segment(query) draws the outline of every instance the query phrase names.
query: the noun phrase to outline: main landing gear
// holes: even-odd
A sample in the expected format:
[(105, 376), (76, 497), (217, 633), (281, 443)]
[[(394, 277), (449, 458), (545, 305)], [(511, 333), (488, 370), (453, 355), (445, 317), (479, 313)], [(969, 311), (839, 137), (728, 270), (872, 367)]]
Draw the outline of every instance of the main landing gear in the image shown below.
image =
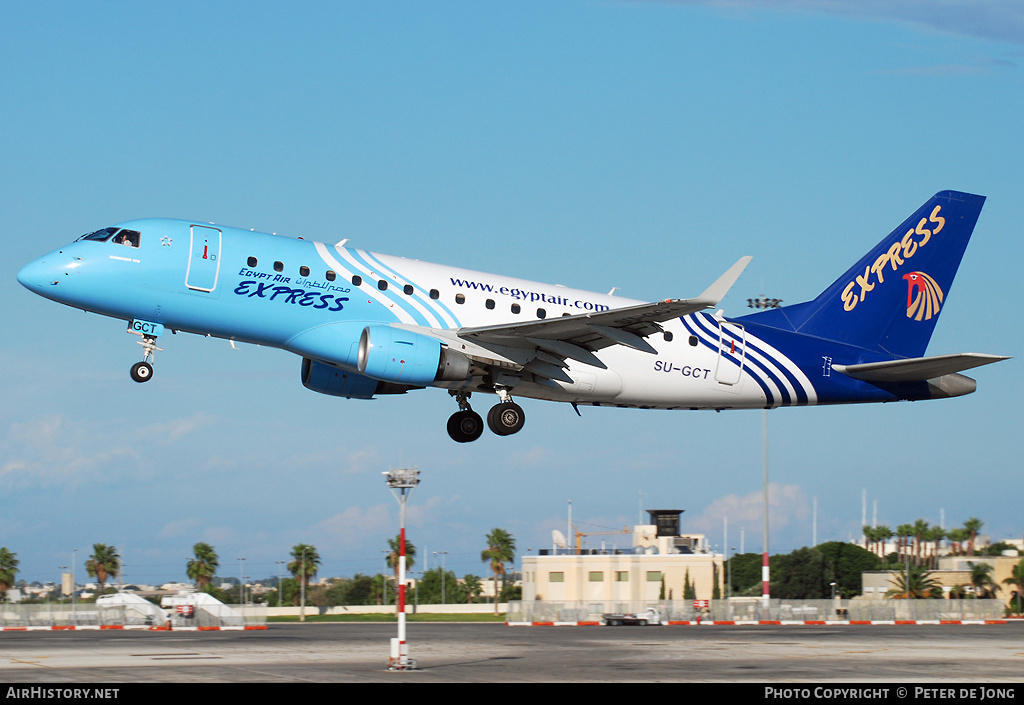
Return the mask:
[[(451, 392), (456, 398), (461, 409), (449, 418), (447, 427), (450, 437), (457, 442), (464, 443), (475, 441), (483, 434), (483, 421), (480, 415), (473, 411), (468, 401), (471, 393)], [(507, 390), (499, 388), (498, 393), (502, 401), (490, 409), (487, 416), (487, 425), (494, 434), (501, 436), (513, 435), (521, 430), (525, 422), (525, 413), (519, 405), (513, 402)]]
[(155, 345), (156, 337), (142, 334), (142, 340), (136, 342), (144, 347), (144, 360), (134, 364), (131, 368), (130, 373), (131, 377), (135, 382), (142, 383), (148, 381), (153, 376), (153, 367), (152, 363), (155, 351), (161, 351), (163, 350)]

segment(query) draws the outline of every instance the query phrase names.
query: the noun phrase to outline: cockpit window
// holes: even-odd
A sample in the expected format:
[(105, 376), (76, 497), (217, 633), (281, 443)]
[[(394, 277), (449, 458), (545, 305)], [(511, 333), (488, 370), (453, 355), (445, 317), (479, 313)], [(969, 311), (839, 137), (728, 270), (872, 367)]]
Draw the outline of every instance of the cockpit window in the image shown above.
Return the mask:
[(113, 235), (112, 242), (116, 244), (138, 248), (140, 243), (141, 235), (138, 231), (134, 231), (115, 227), (108, 227), (83, 236), (78, 239), (79, 241), (83, 240), (104, 241), (110, 240)]
[(125, 229), (121, 229), (114, 237), (112, 241), (117, 244), (138, 248), (141, 236), (139, 232)]
[(108, 227), (80, 237), (79, 240), (88, 240), (105, 241), (109, 239), (111, 235), (112, 235), (120, 229), (113, 227)]

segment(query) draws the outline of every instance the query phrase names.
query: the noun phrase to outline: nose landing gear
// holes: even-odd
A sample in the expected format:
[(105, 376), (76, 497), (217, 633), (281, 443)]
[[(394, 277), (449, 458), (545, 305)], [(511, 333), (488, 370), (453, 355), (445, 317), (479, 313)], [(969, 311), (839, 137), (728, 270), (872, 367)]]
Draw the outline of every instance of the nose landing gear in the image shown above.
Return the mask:
[(152, 378), (153, 372), (153, 367), (152, 362), (154, 358), (155, 351), (161, 351), (163, 350), (155, 345), (156, 337), (151, 335), (141, 334), (142, 338), (138, 343), (143, 346), (144, 352), (144, 360), (134, 364), (131, 368), (130, 373), (131, 377), (135, 382), (142, 383), (147, 381)]

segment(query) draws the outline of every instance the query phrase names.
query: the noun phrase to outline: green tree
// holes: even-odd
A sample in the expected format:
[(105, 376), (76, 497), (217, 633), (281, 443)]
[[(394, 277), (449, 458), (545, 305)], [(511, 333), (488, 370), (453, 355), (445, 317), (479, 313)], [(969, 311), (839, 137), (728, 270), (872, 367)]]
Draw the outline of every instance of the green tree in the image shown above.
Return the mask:
[(914, 526), (911, 524), (902, 524), (897, 526), (896, 534), (898, 541), (898, 546), (897, 551), (899, 560), (904, 561), (910, 554), (910, 548), (911, 544), (910, 539), (914, 534)]
[(971, 570), (971, 584), (974, 588), (976, 597), (980, 599), (989, 599), (994, 598), (995, 594), (999, 590), (999, 586), (994, 581), (991, 574), (993, 570), (994, 566), (988, 563), (976, 563), (970, 560), (967, 564)]
[(467, 599), (467, 603), (473, 603), (482, 592), (482, 583), (480, 577), (472, 574), (468, 574), (463, 577), (462, 583), (466, 591)]
[(342, 582), (340, 586), (339, 604), (344, 605), (365, 605), (376, 604), (373, 578), (361, 573), (357, 573), (349, 580)]
[(417, 583), (416, 592), (416, 598), (420, 604), (449, 604), (462, 604), (468, 602), (468, 592), (463, 584), (459, 582), (454, 572), (437, 567), (426, 571)]
[(18, 571), (19, 560), (16, 557), (16, 553), (12, 552), (5, 546), (0, 549), (0, 601), (6, 600), (6, 593), (15, 585), (15, 577)]
[(1013, 566), (1010, 577), (1004, 579), (1003, 583), (1012, 587), (1013, 591), (1012, 598), (1009, 606), (1011, 611), (1016, 614), (1020, 614), (1024, 613), (1024, 559), (1023, 559)]
[(929, 523), (923, 519), (918, 518), (913, 525), (914, 553), (916, 562), (921, 563), (923, 559), (923, 544), (930, 529)]
[(985, 523), (977, 518), (971, 516), (964, 524), (964, 530), (968, 533), (967, 546), (967, 555), (973, 557), (975, 552), (975, 543), (978, 533)]
[(824, 597), (831, 597), (831, 582), (837, 582), (837, 595), (844, 599), (849, 599), (862, 593), (862, 574), (867, 571), (878, 570), (882, 564), (881, 559), (872, 552), (852, 543), (834, 541), (821, 544), (815, 548), (822, 554), (824, 561), (823, 566), (822, 585), (825, 592)]
[(941, 541), (949, 535), (944, 529), (936, 525), (931, 526), (926, 534), (926, 539), (932, 542), (933, 546), (932, 555), (932, 563), (933, 567), (937, 568)]
[(97, 594), (102, 595), (108, 577), (117, 577), (120, 572), (120, 560), (115, 547), (100, 543), (93, 544), (93, 553), (85, 564), (88, 575), (95, 578), (99, 586)]
[[(494, 579), (496, 594), (494, 605), (494, 611), (497, 615), (501, 591), (504, 586), (505, 564), (513, 562), (515, 555), (515, 540), (511, 534), (501, 528), (494, 528), (486, 537), (487, 548), (481, 552), (481, 560), (489, 563)], [(499, 576), (502, 582), (502, 587), (498, 588)]]
[[(300, 586), (308, 587), (309, 580), (316, 575), (321, 564), (321, 560), (315, 546), (300, 543), (294, 546), (291, 553), (292, 560), (287, 566), (288, 571), (299, 581)], [(297, 591), (294, 597), (294, 604), (298, 604), (300, 592)]]
[(953, 555), (961, 555), (963, 548), (963, 544), (965, 544), (969, 538), (970, 534), (965, 528), (953, 528), (948, 533), (949, 540), (953, 543), (952, 550)]
[(213, 547), (209, 543), (200, 542), (193, 545), (193, 558), (187, 562), (187, 575), (197, 586), (200, 592), (208, 585), (214, 576), (219, 565), (219, 558)]
[(731, 574), (731, 594), (735, 596), (761, 594), (762, 564), (762, 555), (758, 553), (746, 553), (733, 555), (726, 564), (726, 575)]
[(886, 544), (894, 535), (893, 530), (887, 526), (883, 525), (875, 528), (875, 534), (877, 545), (876, 553), (880, 558), (884, 558), (885, 552)]
[(687, 601), (696, 599), (696, 594), (694, 586), (691, 582), (688, 568), (687, 568), (684, 576), (683, 599)]
[(771, 578), (770, 589), (772, 598), (791, 599), (826, 599), (830, 594), (825, 574), (825, 561), (822, 552), (816, 548), (803, 547), (789, 554), (772, 556), (770, 560), (770, 572)]
[[(386, 556), (386, 560), (388, 567), (392, 569), (394, 574), (394, 584), (397, 586), (399, 582), (399, 562), (401, 545), (401, 533), (392, 539), (388, 539), (388, 543), (390, 551)], [(415, 564), (416, 548), (407, 538), (405, 542), (406, 564), (407, 571)]]
[(886, 596), (901, 599), (941, 598), (943, 593), (940, 581), (932, 575), (931, 571), (920, 565), (913, 565), (906, 571), (899, 571), (894, 573), (894, 580), (896, 587), (887, 591)]

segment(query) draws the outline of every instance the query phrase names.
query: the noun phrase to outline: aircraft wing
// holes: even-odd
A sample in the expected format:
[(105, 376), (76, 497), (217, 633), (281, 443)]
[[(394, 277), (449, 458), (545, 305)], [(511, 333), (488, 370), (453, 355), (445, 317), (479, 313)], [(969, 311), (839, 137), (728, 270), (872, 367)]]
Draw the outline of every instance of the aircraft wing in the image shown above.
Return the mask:
[(690, 299), (674, 299), (599, 312), (512, 324), (463, 328), (458, 330), (458, 337), (484, 346), (491, 345), (533, 350), (535, 355), (523, 368), (543, 377), (572, 382), (564, 372), (566, 357), (601, 368), (607, 367), (593, 352), (616, 344), (654, 354), (656, 350), (646, 341), (646, 337), (662, 331), (660, 323), (713, 307), (723, 298), (752, 258), (747, 256), (738, 261), (698, 297)]
[(855, 379), (872, 382), (899, 382), (922, 381), (964, 371), (976, 367), (1004, 360), (1010, 358), (1002, 356), (974, 353), (963, 353), (958, 354), (924, 357), (850, 365), (833, 364), (830, 368)]

